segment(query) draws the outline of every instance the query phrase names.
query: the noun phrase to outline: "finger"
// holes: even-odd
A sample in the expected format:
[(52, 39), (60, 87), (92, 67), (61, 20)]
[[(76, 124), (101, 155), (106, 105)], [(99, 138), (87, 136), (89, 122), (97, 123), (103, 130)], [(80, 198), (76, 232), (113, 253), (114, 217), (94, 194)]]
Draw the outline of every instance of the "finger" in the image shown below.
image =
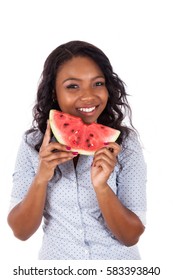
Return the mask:
[(106, 167), (109, 172), (112, 172), (114, 170), (116, 163), (117, 162), (108, 162), (107, 160), (99, 159), (98, 160), (93, 162), (92, 167), (104, 168)]
[[(114, 145), (114, 143), (112, 144), (110, 144), (109, 147), (105, 148), (103, 148), (99, 150), (95, 153), (93, 161), (93, 165), (95, 165), (97, 162), (102, 160), (103, 161), (107, 162), (111, 167), (112, 168), (114, 168), (117, 163), (117, 156), (120, 150), (120, 146), (118, 145)], [(113, 151), (111, 150), (112, 148), (113, 150)]]
[(41, 152), (40, 155), (40, 157), (41, 159), (46, 161), (49, 162), (55, 160), (57, 160), (63, 158), (69, 158), (71, 159), (75, 157), (76, 155), (77, 157), (77, 153), (71, 152), (66, 152), (62, 151), (64, 152), (59, 151), (55, 152), (51, 153), (53, 152), (48, 152), (50, 153), (43, 151), (45, 152)]
[(116, 144), (118, 143), (111, 142), (109, 143), (105, 143), (105, 147), (102, 148), (98, 150), (95, 154), (98, 154), (103, 152), (104, 151), (108, 151), (115, 155), (116, 156), (120, 153), (121, 149), (120, 145)]
[(94, 163), (96, 163), (98, 161), (103, 160), (107, 162), (109, 164), (113, 166), (115, 165), (115, 162), (116, 158), (112, 153), (111, 154), (109, 150), (105, 149), (103, 152), (96, 155), (95, 156), (93, 162)]
[(108, 149), (112, 148), (112, 149), (120, 152), (121, 150), (121, 146), (115, 142), (111, 142), (109, 143), (105, 143), (105, 145)]
[(52, 168), (56, 168), (56, 166), (63, 163), (68, 161), (72, 159), (71, 157), (64, 157), (66, 158), (61, 158), (55, 159), (49, 162), (49, 167)]
[(108, 162), (104, 160), (100, 159), (101, 160), (97, 160), (94, 164), (93, 162), (92, 168), (102, 168), (105, 174), (110, 174), (114, 169), (114, 165), (113, 165)]
[(49, 143), (51, 138), (51, 130), (49, 120), (47, 120), (47, 126), (43, 140), (42, 145), (42, 147), (46, 147)]
[(104, 148), (100, 149), (96, 154), (95, 152), (94, 159), (99, 158), (103, 158), (105, 157), (109, 160), (107, 161), (113, 160), (117, 157), (116, 156), (115, 150), (111, 150), (114, 148)]
[(47, 144), (46, 150), (49, 152), (53, 152), (57, 153), (55, 152), (60, 151), (69, 152), (67, 151), (71, 152), (70, 149), (70, 147), (68, 147), (65, 145), (61, 144), (57, 142), (50, 142), (48, 146)]

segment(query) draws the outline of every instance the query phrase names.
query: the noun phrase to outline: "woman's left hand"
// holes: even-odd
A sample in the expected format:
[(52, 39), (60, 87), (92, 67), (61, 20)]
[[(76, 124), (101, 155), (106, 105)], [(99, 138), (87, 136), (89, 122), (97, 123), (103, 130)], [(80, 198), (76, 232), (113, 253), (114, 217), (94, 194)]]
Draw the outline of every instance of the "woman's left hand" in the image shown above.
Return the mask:
[(93, 161), (91, 168), (91, 178), (94, 188), (101, 188), (107, 184), (107, 180), (109, 179), (110, 175), (114, 169), (116, 164), (117, 164), (117, 157), (121, 150), (120, 146), (116, 143), (111, 143), (113, 142), (106, 144), (105, 147), (102, 148), (97, 151), (94, 156)]

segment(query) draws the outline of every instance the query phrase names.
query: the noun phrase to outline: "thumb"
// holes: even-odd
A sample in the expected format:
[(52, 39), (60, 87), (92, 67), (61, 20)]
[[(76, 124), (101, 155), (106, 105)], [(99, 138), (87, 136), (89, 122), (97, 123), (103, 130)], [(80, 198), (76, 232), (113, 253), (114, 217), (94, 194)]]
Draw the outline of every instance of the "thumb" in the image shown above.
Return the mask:
[(49, 144), (51, 137), (51, 132), (50, 123), (48, 119), (47, 122), (47, 126), (43, 140), (42, 145), (42, 147), (47, 146)]

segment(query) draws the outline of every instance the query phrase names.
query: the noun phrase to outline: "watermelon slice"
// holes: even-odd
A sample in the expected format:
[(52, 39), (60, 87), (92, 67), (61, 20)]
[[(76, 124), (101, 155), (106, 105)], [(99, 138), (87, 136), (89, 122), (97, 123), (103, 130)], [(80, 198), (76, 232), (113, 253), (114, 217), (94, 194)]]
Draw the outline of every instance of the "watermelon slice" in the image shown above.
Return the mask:
[(119, 135), (120, 131), (97, 123), (87, 124), (84, 123), (81, 118), (62, 112), (51, 109), (49, 115), (50, 125), (53, 133), (55, 137), (58, 142), (67, 146), (71, 147), (71, 151), (76, 151), (80, 154), (89, 155), (93, 155), (99, 148), (105, 147), (104, 142), (115, 142)]

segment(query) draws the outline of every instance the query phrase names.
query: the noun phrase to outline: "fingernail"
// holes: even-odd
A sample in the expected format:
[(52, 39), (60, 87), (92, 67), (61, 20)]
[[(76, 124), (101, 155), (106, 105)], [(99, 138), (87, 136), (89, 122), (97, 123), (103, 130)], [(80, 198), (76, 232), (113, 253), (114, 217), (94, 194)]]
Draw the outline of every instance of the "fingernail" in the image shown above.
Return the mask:
[(110, 147), (110, 148), (107, 149), (112, 153), (114, 152), (114, 149)]
[(67, 150), (71, 150), (71, 147), (67, 146), (66, 147)]
[(73, 155), (78, 155), (78, 152), (72, 152)]
[(109, 143), (108, 142), (104, 142), (104, 145), (108, 145)]

